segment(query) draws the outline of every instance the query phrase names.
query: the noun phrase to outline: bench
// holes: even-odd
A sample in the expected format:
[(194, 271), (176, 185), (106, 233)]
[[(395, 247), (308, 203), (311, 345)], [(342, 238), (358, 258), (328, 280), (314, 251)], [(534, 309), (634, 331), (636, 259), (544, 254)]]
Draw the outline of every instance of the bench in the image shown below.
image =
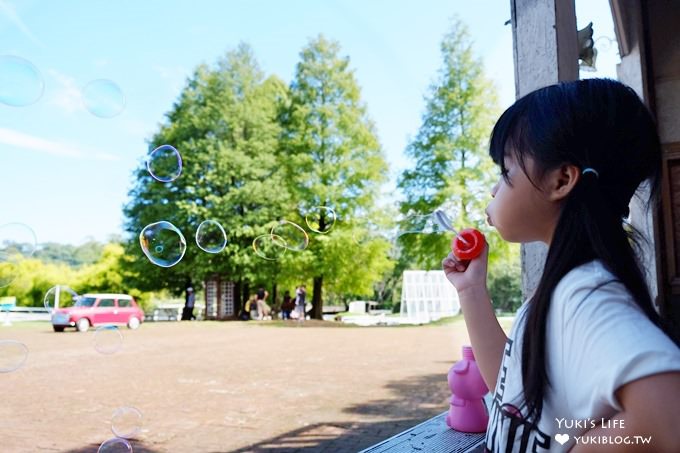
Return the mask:
[[(161, 303), (154, 306), (153, 311), (149, 313), (145, 313), (145, 317), (146, 321), (152, 321), (156, 322), (161, 321), (178, 321), (181, 319), (184, 303)], [(194, 306), (194, 313), (197, 320), (202, 320), (203, 318), (204, 305), (197, 305)]]
[[(381, 453), (385, 452), (394, 453), (412, 453), (416, 451), (437, 453), (484, 452), (485, 433), (465, 433), (451, 429), (446, 423), (445, 418), (448, 413), (448, 410), (440, 414), (392, 437), (361, 451), (360, 453)], [(491, 395), (487, 394), (484, 401), (488, 411), (491, 401)]]

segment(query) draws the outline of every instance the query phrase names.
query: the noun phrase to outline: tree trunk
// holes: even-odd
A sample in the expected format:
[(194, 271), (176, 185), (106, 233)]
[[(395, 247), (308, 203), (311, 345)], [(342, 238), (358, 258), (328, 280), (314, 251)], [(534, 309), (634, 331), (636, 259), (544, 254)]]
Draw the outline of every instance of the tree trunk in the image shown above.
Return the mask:
[(313, 288), (312, 307), (311, 318), (321, 320), (323, 311), (322, 309), (323, 305), (322, 294), (323, 276), (319, 276), (313, 278)]
[(233, 295), (235, 303), (235, 313), (238, 315), (241, 311), (244, 306), (241, 299), (241, 288), (242, 284), (241, 280), (238, 280), (234, 285), (233, 291)]

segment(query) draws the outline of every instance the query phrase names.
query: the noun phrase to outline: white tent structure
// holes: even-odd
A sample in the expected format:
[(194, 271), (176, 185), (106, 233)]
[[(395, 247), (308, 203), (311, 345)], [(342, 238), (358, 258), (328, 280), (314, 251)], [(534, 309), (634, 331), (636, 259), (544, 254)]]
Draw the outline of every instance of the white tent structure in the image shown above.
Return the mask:
[(401, 305), (400, 316), (413, 322), (424, 323), (434, 321), (443, 317), (453, 316), (459, 313), (460, 306), (457, 292), (455, 288), (447, 279), (443, 270), (433, 271), (410, 270), (403, 273), (402, 280)]

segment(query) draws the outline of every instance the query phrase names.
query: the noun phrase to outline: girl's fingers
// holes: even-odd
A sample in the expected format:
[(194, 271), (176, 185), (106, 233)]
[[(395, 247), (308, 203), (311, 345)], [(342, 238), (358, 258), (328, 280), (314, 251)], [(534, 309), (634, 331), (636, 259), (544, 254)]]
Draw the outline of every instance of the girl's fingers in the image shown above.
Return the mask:
[(442, 262), (443, 265), (446, 265), (453, 266), (460, 263), (452, 252), (450, 252), (447, 256)]
[(451, 252), (442, 262), (442, 266), (445, 270), (452, 271), (461, 272), (465, 271), (466, 267), (459, 261), (455, 257)]

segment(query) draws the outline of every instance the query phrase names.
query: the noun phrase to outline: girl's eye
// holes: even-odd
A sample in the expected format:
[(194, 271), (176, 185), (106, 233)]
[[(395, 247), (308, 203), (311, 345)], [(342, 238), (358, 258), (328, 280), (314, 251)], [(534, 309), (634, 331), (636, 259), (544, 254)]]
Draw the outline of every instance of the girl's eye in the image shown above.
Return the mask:
[(509, 173), (509, 172), (506, 168), (502, 168), (500, 171), (500, 175), (506, 179)]

